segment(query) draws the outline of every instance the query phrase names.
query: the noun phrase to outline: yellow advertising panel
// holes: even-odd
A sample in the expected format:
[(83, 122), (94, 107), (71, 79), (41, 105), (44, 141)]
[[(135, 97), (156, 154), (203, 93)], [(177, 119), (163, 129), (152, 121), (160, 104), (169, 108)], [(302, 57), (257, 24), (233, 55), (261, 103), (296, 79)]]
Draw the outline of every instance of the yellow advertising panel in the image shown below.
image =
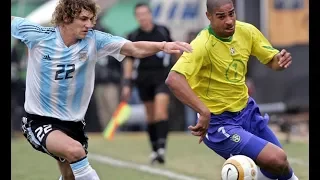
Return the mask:
[(268, 31), (269, 39), (272, 44), (276, 46), (287, 46), (301, 44), (309, 44), (309, 0), (268, 0), (268, 6), (269, 11), (267, 11), (268, 15)]

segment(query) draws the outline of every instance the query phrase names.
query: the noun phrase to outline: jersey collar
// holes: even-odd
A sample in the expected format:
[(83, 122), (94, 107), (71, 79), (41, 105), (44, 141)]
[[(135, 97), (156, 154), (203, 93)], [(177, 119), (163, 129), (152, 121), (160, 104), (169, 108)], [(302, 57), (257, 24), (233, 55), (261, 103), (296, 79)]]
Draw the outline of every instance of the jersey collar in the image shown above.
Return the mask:
[(217, 36), (210, 25), (209, 24), (208, 29), (209, 33), (216, 37), (218, 39), (224, 42), (231, 42), (233, 38), (233, 36), (227, 37), (229, 38), (224, 38)]

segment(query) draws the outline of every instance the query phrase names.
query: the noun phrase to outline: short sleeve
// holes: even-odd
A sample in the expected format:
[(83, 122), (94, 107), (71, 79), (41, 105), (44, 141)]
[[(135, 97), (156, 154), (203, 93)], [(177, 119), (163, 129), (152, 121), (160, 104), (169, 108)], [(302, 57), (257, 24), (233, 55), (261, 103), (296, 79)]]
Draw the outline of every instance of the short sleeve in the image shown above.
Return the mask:
[(127, 42), (129, 42), (129, 40), (119, 36), (115, 36), (108, 33), (103, 32), (95, 30), (95, 36), (96, 44), (98, 55), (98, 59), (99, 59), (106, 56), (111, 56), (118, 60), (120, 62), (126, 57), (120, 53), (122, 46)]
[(276, 49), (272, 47), (272, 46), (270, 43), (265, 37), (257, 28), (252, 25), (250, 27), (252, 35), (252, 52), (251, 54), (257, 58), (261, 63), (266, 64), (278, 53), (279, 53), (279, 50)]
[(193, 51), (190, 53), (184, 52), (172, 68), (171, 71), (174, 71), (179, 73), (185, 76), (187, 80), (191, 78), (193, 76), (198, 73), (203, 64), (205, 55), (207, 53), (203, 52), (204, 47), (202, 47), (202, 42), (201, 44), (200, 40), (195, 40), (191, 42), (191, 47), (192, 45)]
[(17, 17), (16, 17), (12, 20), (11, 25), (11, 35), (15, 38), (19, 39), (20, 40), (28, 46), (28, 48), (32, 48), (35, 44), (48, 35), (53, 32), (54, 32), (54, 28), (50, 27), (43, 27), (34, 23), (31, 22), (23, 18)]

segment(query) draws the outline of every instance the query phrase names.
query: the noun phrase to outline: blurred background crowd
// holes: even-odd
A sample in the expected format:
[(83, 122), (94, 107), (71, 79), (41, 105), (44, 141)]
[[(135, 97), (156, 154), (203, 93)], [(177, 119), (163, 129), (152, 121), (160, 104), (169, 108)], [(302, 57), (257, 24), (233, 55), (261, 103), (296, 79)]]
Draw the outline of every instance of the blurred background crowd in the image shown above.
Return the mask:
[[(309, 109), (309, 27), (309, 0), (235, 0), (237, 19), (251, 23), (261, 30), (275, 48), (284, 48), (292, 53), (293, 61), (291, 68), (282, 72), (271, 73), (271, 70), (259, 63), (253, 56), (250, 60), (247, 75), (247, 84), (251, 94), (261, 106), (261, 112), (271, 114), (271, 123), (281, 131), (287, 133), (289, 142), (291, 134), (308, 135)], [(205, 15), (206, 10), (205, 1), (191, 0), (97, 0), (101, 11), (95, 28), (118, 36), (127, 37), (128, 33), (135, 29), (138, 25), (134, 15), (134, 6), (139, 2), (145, 2), (150, 4), (155, 22), (165, 26), (170, 30), (173, 40), (177, 40), (189, 42), (196, 36), (198, 32), (209, 24)], [(87, 132), (101, 132), (105, 127), (120, 99), (122, 71), (122, 64), (111, 57), (99, 60), (96, 66), (96, 87), (86, 116)], [(11, 119), (13, 132), (19, 130), (23, 110), (27, 54), (26, 46), (21, 42), (12, 40), (11, 48)], [(43, 25), (49, 25), (52, 12), (57, 0), (11, 0), (11, 15), (26, 17), (33, 21)], [(171, 100), (169, 108), (169, 122), (171, 131), (186, 131), (188, 126), (195, 123), (196, 113), (178, 101), (175, 97), (171, 95)], [(123, 131), (144, 131), (146, 127), (145, 122), (145, 112), (138, 93), (134, 87), (129, 103), (132, 109), (131, 118), (118, 130)], [(106, 93), (109, 97), (104, 97)]]

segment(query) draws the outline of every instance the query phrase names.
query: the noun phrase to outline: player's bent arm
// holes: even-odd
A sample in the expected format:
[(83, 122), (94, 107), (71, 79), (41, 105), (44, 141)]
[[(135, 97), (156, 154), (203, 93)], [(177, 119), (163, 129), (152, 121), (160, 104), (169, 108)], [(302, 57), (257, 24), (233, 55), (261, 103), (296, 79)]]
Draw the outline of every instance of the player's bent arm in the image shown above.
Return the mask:
[(284, 70), (285, 68), (280, 66), (278, 62), (279, 62), (280, 54), (281, 53), (277, 53), (266, 65), (270, 68), (274, 70), (279, 71)]
[(155, 54), (160, 51), (164, 50), (164, 46), (166, 42), (154, 42), (142, 41), (139, 41), (135, 42), (126, 42), (122, 47), (120, 53), (126, 56), (130, 56), (138, 58), (142, 58), (150, 56)]
[(174, 71), (170, 71), (170, 72), (165, 82), (165, 83), (179, 100), (186, 105), (187, 105), (200, 114), (206, 116), (210, 116), (210, 111), (205, 105), (197, 96), (193, 91), (189, 85), (184, 75)]

